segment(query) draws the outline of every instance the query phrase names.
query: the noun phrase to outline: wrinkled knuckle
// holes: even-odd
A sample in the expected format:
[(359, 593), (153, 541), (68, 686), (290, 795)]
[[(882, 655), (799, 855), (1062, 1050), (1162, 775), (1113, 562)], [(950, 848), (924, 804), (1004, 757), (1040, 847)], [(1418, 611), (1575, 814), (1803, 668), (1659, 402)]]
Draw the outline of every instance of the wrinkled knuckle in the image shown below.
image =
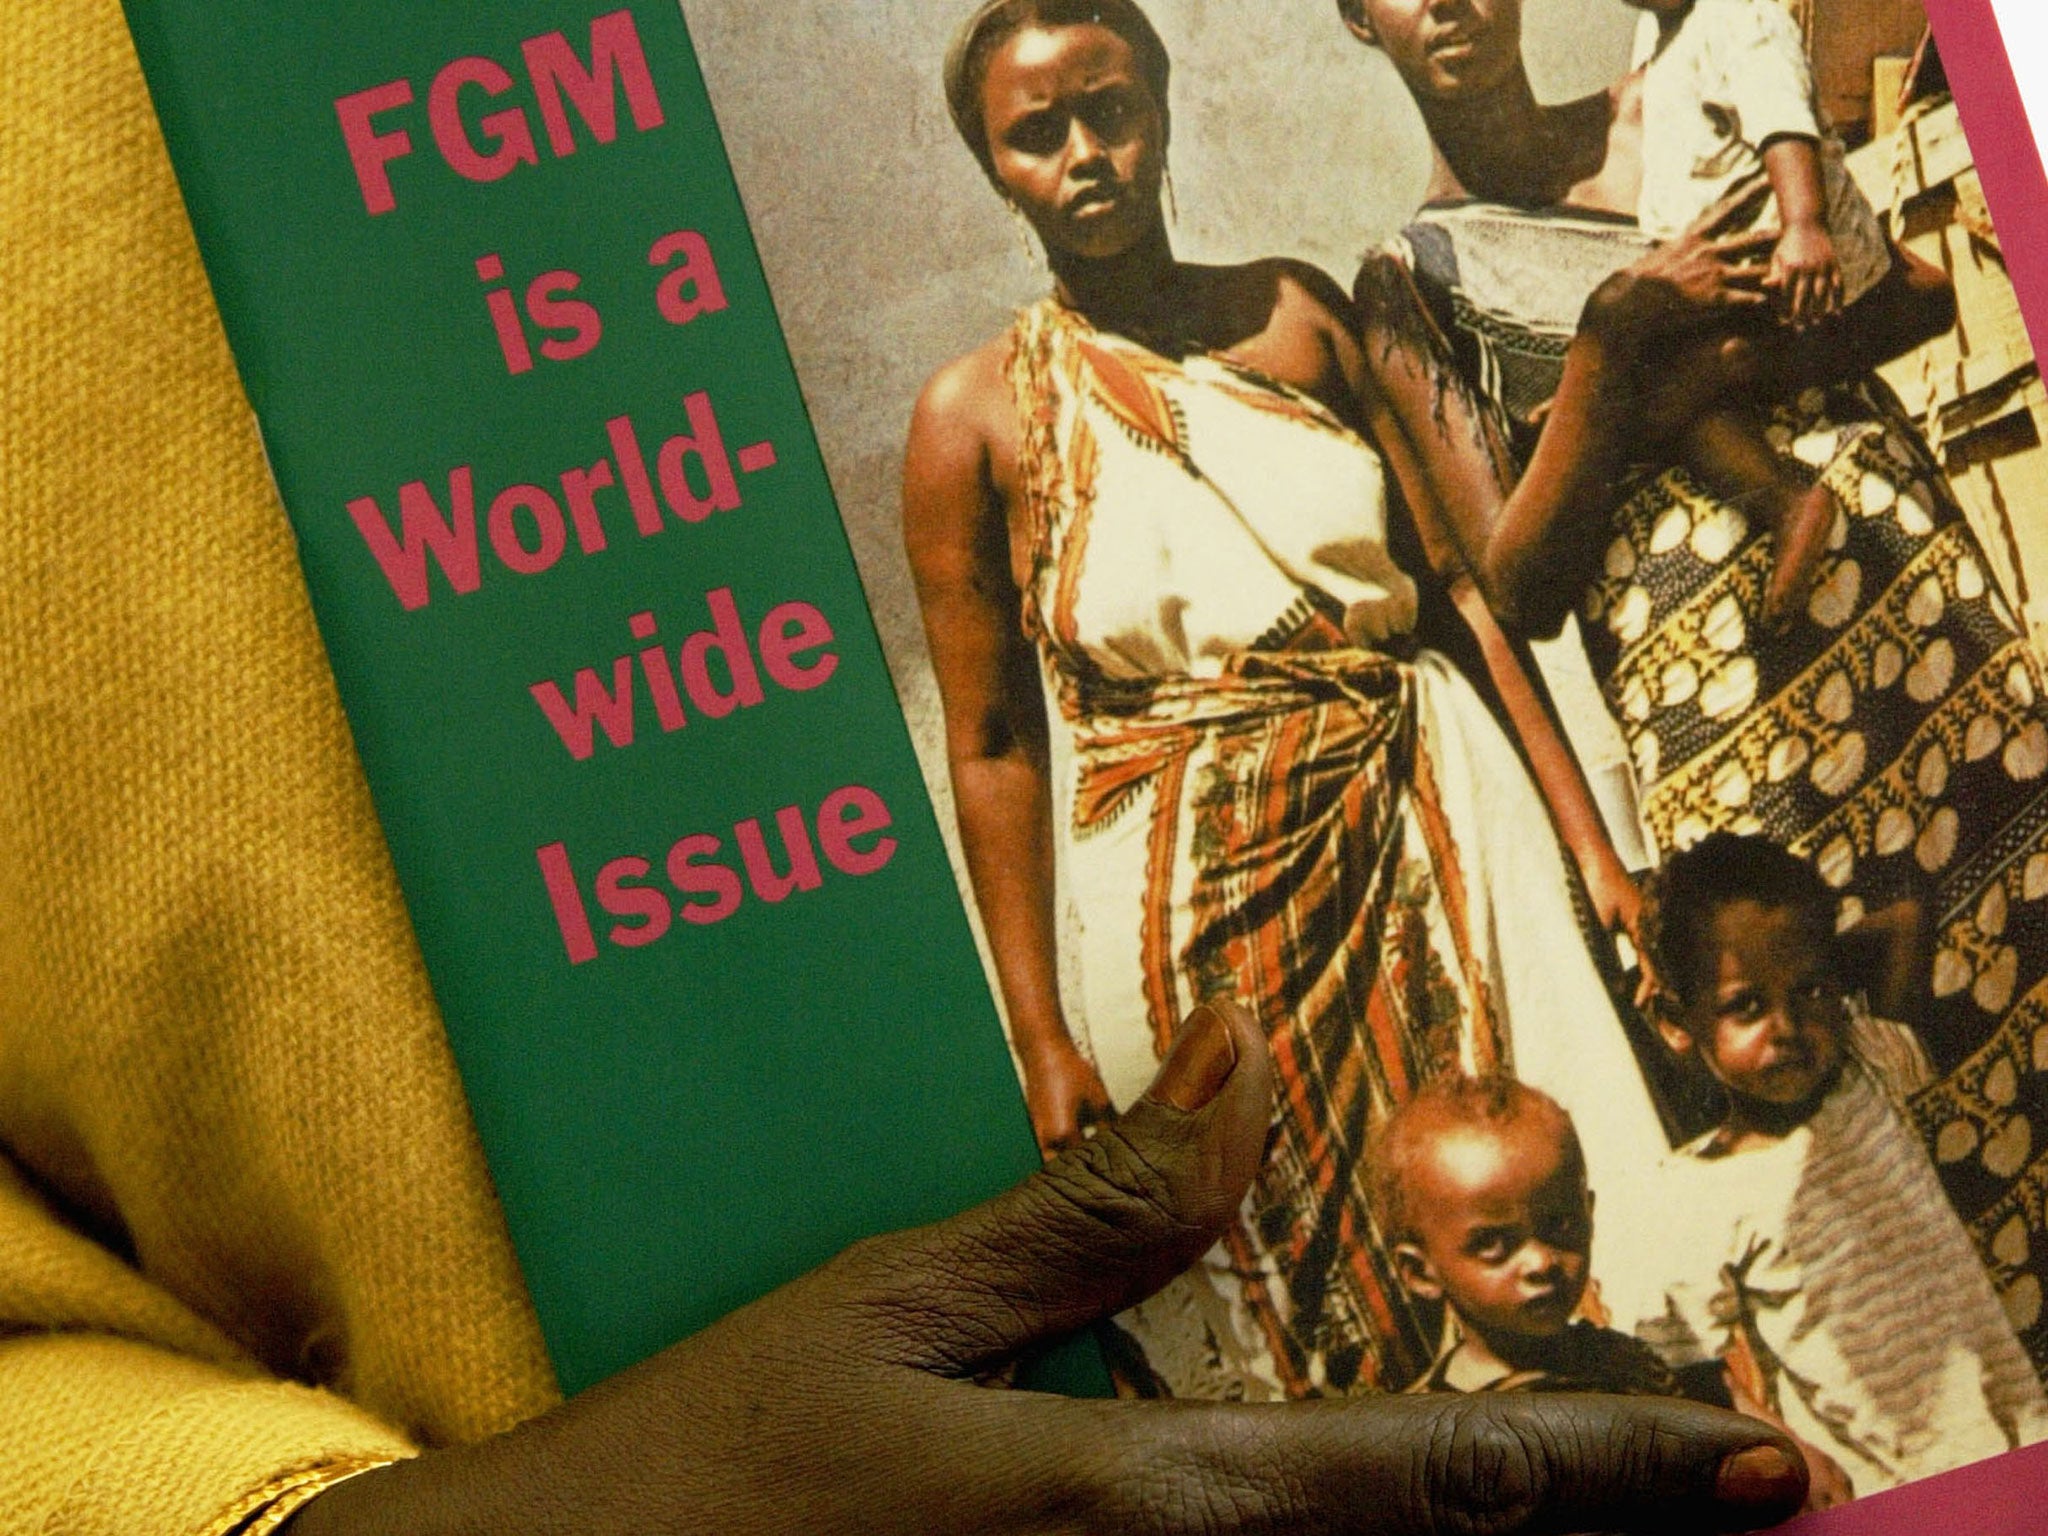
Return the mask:
[(1430, 1528), (1444, 1536), (1508, 1536), (1528, 1528), (1550, 1499), (1555, 1451), (1539, 1417), (1516, 1412), (1522, 1403), (1497, 1398), (1475, 1397), (1448, 1401), (1420, 1445), (1420, 1493)]
[(1101, 1529), (1123, 1532), (1128, 1536), (1219, 1536), (1238, 1527), (1224, 1518), (1204, 1486), (1192, 1484), (1171, 1465), (1139, 1469), (1115, 1488), (1105, 1502)]
[(999, 1353), (1012, 1336), (1006, 1325), (1012, 1312), (995, 1288), (967, 1280), (986, 1267), (975, 1254), (961, 1247), (942, 1226), (883, 1235), (858, 1241), (799, 1284), (807, 1287), (813, 1314), (847, 1343), (856, 1357), (874, 1364), (929, 1366), (935, 1358), (978, 1357)]
[(1099, 1466), (1102, 1476), (1086, 1528), (1118, 1532), (1122, 1536), (1238, 1536), (1243, 1533), (1302, 1529), (1307, 1502), (1298, 1487), (1289, 1488), (1289, 1468), (1250, 1454), (1241, 1442), (1222, 1447), (1210, 1436), (1198, 1433), (1164, 1439), (1154, 1435), (1115, 1437)]
[(1596, 1464), (1609, 1470), (1612, 1484), (1618, 1489), (1654, 1494), (1664, 1492), (1687, 1462), (1690, 1447), (1685, 1437), (1654, 1418), (1633, 1415), (1615, 1418), (1602, 1433), (1591, 1437)]
[(813, 1274), (812, 1282), (824, 1296), (843, 1304), (861, 1308), (888, 1305), (893, 1299), (915, 1295), (925, 1289), (923, 1269), (908, 1234), (899, 1232), (861, 1238), (849, 1246)]
[(1172, 1243), (1197, 1224), (1183, 1208), (1182, 1190), (1170, 1170), (1141, 1150), (1120, 1127), (1110, 1126), (1084, 1144), (1057, 1157), (1039, 1175), (1038, 1186), (1049, 1218), (1066, 1230), (1094, 1228), (1116, 1238), (1118, 1246), (1153, 1247)]

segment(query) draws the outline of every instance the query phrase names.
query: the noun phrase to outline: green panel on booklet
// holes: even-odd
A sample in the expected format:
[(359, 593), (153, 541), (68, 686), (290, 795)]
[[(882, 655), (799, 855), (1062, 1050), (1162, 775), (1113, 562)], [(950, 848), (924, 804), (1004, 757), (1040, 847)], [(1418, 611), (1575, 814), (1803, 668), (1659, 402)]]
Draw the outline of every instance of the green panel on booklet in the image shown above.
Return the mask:
[[(680, 1337), (865, 1233), (938, 1217), (1011, 1182), (1036, 1162), (1007, 1054), (679, 10), (512, 1), (488, 6), (128, 0), (128, 14), (240, 368), (295, 530), (320, 622), (515, 1241), (564, 1385), (574, 1391)], [(776, 876), (795, 868), (778, 819), (801, 817), (819, 872), (782, 898), (743, 868), (750, 821)], [(713, 267), (660, 303), (661, 280), (695, 250), (700, 236)], [(1101, 1367), (1067, 1349), (1051, 1379), (1100, 1390)], [(431, 518), (445, 546), (436, 556), (419, 541)]]

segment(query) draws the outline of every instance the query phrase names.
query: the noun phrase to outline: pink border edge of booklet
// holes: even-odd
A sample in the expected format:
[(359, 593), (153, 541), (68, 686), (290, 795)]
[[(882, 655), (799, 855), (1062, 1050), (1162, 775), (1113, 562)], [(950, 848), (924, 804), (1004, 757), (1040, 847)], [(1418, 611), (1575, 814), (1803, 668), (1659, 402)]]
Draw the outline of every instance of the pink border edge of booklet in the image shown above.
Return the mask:
[(2043, 1502), (2048, 1493), (2048, 1441), (1854, 1501), (1837, 1509), (1800, 1517), (1778, 1528), (1774, 1536), (2003, 1536), (2036, 1536), (2043, 1528)]
[(2000, 239), (2001, 251), (2020, 300), (2036, 355), (2048, 358), (2048, 183), (1990, 0), (1923, 0)]
[[(1990, 0), (1923, 0), (1999, 234), (2001, 250), (2019, 298), (2036, 354), (2048, 358), (2048, 183)], [(1865, 1498), (1833, 1511), (1802, 1517), (1779, 1528), (1780, 1536), (1925, 1536), (1946, 1531), (1979, 1536), (2035, 1536), (2048, 1526), (2048, 1443), (2042, 1443)]]

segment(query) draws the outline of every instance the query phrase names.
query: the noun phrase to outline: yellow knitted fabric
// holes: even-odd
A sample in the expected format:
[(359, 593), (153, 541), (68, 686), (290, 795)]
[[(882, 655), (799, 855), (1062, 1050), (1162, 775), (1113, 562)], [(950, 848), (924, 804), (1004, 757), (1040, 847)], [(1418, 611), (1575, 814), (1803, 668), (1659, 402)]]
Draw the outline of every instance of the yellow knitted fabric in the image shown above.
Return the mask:
[(281, 1477), (488, 1434), (545, 1408), (557, 1393), (480, 1156), (302, 589), (287, 525), (275, 501), (115, 0), (14, 0), (0, 34), (0, 861), (0, 1147), (0, 1481), (0, 1532), (190, 1536)]

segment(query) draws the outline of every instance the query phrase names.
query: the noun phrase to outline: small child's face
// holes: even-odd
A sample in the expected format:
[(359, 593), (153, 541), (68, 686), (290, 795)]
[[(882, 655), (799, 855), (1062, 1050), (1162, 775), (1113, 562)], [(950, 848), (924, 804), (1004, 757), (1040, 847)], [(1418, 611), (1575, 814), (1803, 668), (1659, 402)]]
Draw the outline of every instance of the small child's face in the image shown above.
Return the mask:
[(1505, 1341), (1550, 1338), (1566, 1329), (1587, 1284), (1593, 1205), (1579, 1155), (1567, 1141), (1564, 1127), (1539, 1114), (1525, 1113), (1504, 1124), (1448, 1126), (1435, 1138), (1410, 1172), (1410, 1206), (1417, 1214), (1417, 1241), (1398, 1244), (1394, 1255), (1405, 1285), (1421, 1298), (1447, 1301), (1465, 1325), (1497, 1348)]
[(1733, 1096), (1782, 1109), (1817, 1103), (1835, 1079), (1841, 1060), (1848, 1013), (1831, 948), (1808, 915), (1794, 909), (1741, 900), (1720, 906), (1710, 929), (1714, 953), (1710, 982), (1680, 1010), (1684, 1044), (1667, 1029), (1667, 1037), (1678, 1049), (1696, 1049), (1711, 1073)]

